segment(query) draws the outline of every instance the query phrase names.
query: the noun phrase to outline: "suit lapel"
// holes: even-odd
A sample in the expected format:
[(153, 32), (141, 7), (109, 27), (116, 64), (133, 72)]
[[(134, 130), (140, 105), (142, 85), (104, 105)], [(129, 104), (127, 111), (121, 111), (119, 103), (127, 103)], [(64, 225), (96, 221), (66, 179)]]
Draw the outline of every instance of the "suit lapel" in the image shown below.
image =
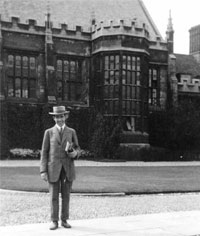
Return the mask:
[(65, 126), (63, 133), (62, 140), (62, 142), (65, 142), (66, 138), (67, 140), (68, 134), (68, 128)]
[(53, 131), (55, 136), (59, 143), (61, 142), (61, 140), (59, 132), (57, 127), (55, 125)]

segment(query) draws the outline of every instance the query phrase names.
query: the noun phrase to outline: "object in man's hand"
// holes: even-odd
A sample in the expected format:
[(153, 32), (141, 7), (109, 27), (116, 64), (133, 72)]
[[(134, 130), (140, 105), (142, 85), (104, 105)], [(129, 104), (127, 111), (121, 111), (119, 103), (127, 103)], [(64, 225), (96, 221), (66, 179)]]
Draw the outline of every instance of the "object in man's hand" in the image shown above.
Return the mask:
[(67, 153), (69, 151), (70, 147), (71, 146), (69, 142), (67, 141), (66, 147), (65, 150)]
[(67, 154), (71, 159), (72, 157), (72, 159), (77, 157), (78, 153), (75, 149), (73, 149), (71, 144), (67, 141), (66, 147), (65, 150)]

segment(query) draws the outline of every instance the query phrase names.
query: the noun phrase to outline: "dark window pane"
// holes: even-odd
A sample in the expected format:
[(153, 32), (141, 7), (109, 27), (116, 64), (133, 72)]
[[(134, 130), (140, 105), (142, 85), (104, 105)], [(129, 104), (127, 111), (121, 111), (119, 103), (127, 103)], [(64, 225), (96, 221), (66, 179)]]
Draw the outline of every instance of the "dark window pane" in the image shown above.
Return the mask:
[(119, 55), (118, 55), (116, 56), (115, 57), (115, 69), (119, 70)]
[(114, 114), (118, 114), (119, 112), (119, 101), (117, 100), (118, 101), (114, 101)]
[(105, 71), (104, 74), (104, 84), (109, 84), (109, 75), (108, 71)]
[(32, 98), (36, 98), (36, 80), (34, 79), (35, 80), (31, 79), (30, 82), (30, 96), (28, 97)]
[(105, 114), (109, 114), (109, 105), (108, 101), (104, 101), (104, 112)]
[(136, 87), (132, 86), (132, 98), (135, 99), (136, 99)]
[(63, 82), (59, 81), (57, 83), (57, 94), (58, 98), (62, 99), (62, 83)]
[(30, 77), (35, 78), (36, 76), (36, 62), (34, 57), (30, 57)]
[(140, 59), (141, 58), (137, 57), (137, 71), (140, 71)]
[(13, 55), (9, 55), (8, 58), (8, 71), (7, 69), (8, 77), (10, 75), (11, 77), (14, 73), (14, 56)]
[(76, 87), (76, 96), (75, 100), (78, 101), (82, 100), (81, 99), (81, 90), (82, 92), (80, 84), (77, 84)]
[(62, 80), (62, 71), (56, 71), (56, 76), (57, 80)]
[(140, 99), (140, 87), (137, 87), (136, 90), (136, 98), (137, 100)]
[(127, 86), (127, 98), (130, 99), (132, 98), (131, 93), (131, 86)]
[(22, 90), (22, 97), (24, 98), (28, 98), (28, 80), (27, 79), (23, 79)]
[(16, 60), (15, 64), (16, 62), (15, 67), (15, 76), (21, 76), (21, 57), (20, 56), (16, 56)]
[(36, 66), (36, 62), (34, 57), (30, 57), (30, 68), (31, 70), (35, 70)]
[(64, 72), (69, 72), (69, 61), (65, 60), (64, 63)]
[(136, 82), (136, 77), (135, 72), (132, 72), (132, 84), (134, 84), (135, 86)]
[(69, 100), (69, 91), (68, 93), (69, 89), (69, 85), (66, 81), (66, 83), (64, 83), (64, 100)]
[(21, 97), (21, 82), (20, 78), (16, 78), (15, 81), (15, 97)]
[(62, 71), (62, 60), (57, 60), (57, 71)]
[(131, 57), (129, 55), (127, 58), (127, 70), (131, 70)]
[(110, 56), (110, 68), (112, 71), (115, 67), (115, 63), (114, 65), (115, 62), (115, 60), (114, 56)]
[(126, 102), (124, 101), (122, 101), (122, 114), (126, 114)]
[(122, 86), (122, 98), (125, 99), (126, 99), (126, 86)]
[(115, 84), (119, 84), (119, 71), (115, 71)]
[(68, 72), (64, 72), (63, 77), (64, 75), (64, 80), (65, 82), (69, 80), (69, 73)]
[(13, 67), (14, 65), (14, 56), (13, 55), (9, 55), (8, 58), (8, 65), (9, 67)]
[(107, 55), (105, 58), (105, 67), (104, 65), (106, 71), (107, 70), (109, 69), (109, 57)]
[(129, 101), (127, 101), (126, 105), (127, 103), (127, 114), (131, 115), (131, 102)]
[(136, 105), (135, 101), (132, 101), (131, 106), (132, 104), (132, 114), (136, 114)]
[(73, 81), (77, 80), (76, 79), (76, 74), (73, 72), (71, 72), (70, 76), (70, 80)]
[(112, 69), (110, 72), (110, 84), (114, 84), (114, 78), (115, 80), (114, 75), (114, 71)]
[(104, 98), (109, 98), (109, 86), (104, 86)]
[(70, 69), (71, 73), (75, 73), (76, 69), (76, 62), (75, 61), (71, 61), (70, 64)]
[(24, 77), (28, 77), (28, 57), (24, 56), (23, 59), (23, 66), (22, 71), (23, 69), (23, 75)]
[(126, 69), (126, 56), (123, 56), (122, 61), (123, 59), (122, 64), (122, 68), (125, 69)]
[(14, 90), (13, 79), (9, 77), (8, 80), (8, 85), (7, 83), (8, 89), (8, 97), (13, 97), (14, 95)]
[(134, 70), (135, 72), (136, 66), (136, 58), (134, 57), (132, 57), (132, 70)]
[(153, 80), (157, 80), (157, 70), (153, 69)]
[(119, 86), (117, 85), (118, 86), (114, 86), (114, 93), (113, 97), (115, 98), (119, 98)]
[(70, 90), (71, 94), (70, 92), (71, 99), (69, 100), (74, 101), (75, 101), (76, 95), (76, 84), (75, 83), (71, 83), (70, 85), (71, 91)]
[(131, 71), (127, 71), (127, 84), (131, 84)]
[(112, 98), (114, 97), (114, 86), (109, 86), (110, 88), (110, 93), (109, 97)]
[(136, 102), (136, 114), (140, 115), (138, 114), (140, 114), (140, 103), (138, 102)]
[(135, 84), (140, 85), (140, 72), (137, 72), (137, 83)]
[(126, 84), (126, 71), (124, 69), (122, 72), (122, 84)]

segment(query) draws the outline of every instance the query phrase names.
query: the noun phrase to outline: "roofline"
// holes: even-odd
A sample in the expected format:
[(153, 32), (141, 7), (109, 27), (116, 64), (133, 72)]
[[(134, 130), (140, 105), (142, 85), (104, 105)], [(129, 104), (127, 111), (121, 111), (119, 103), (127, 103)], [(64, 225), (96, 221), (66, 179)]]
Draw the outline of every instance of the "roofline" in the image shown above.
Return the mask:
[(145, 14), (149, 21), (149, 22), (151, 25), (153, 29), (155, 34), (160, 36), (162, 40), (164, 40), (160, 32), (156, 26), (152, 18), (147, 9), (142, 0), (138, 0), (138, 1), (142, 8)]

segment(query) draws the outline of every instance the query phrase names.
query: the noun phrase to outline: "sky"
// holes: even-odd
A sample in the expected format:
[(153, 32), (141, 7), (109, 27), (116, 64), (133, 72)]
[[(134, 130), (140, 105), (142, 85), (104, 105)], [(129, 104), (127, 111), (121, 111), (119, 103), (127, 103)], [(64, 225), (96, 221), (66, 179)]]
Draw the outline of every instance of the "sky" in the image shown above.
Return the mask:
[(171, 11), (172, 20), (174, 32), (174, 53), (189, 54), (189, 29), (192, 27), (200, 24), (200, 0), (143, 0), (143, 2), (151, 16), (154, 22), (162, 36), (165, 39), (170, 9)]

